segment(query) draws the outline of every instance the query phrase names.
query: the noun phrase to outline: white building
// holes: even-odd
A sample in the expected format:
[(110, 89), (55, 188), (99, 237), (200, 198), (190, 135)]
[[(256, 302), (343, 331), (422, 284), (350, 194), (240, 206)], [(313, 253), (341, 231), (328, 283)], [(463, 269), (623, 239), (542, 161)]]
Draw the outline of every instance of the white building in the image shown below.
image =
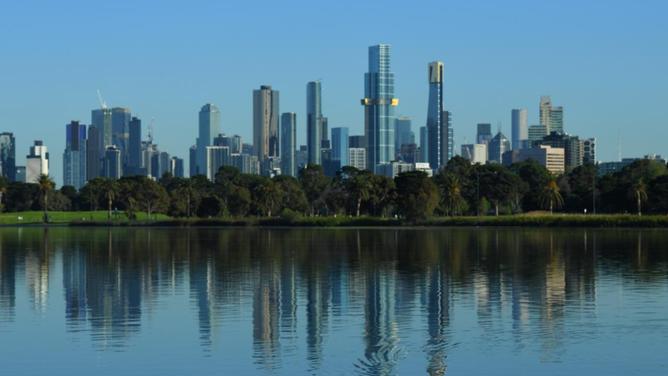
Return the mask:
[(348, 149), (349, 155), (348, 161), (350, 166), (354, 167), (360, 170), (366, 170), (366, 149), (364, 148), (352, 147)]
[(461, 146), (461, 156), (466, 159), (467, 159), (473, 164), (479, 163), (480, 164), (485, 164), (487, 161), (487, 144), (465, 144)]
[(41, 140), (35, 140), (33, 146), (30, 147), (30, 152), (26, 160), (26, 183), (36, 183), (38, 180), (40, 175), (49, 175), (49, 156), (47, 148)]
[(225, 146), (206, 146), (206, 175), (209, 180), (213, 181), (218, 171), (222, 166), (226, 165), (230, 165), (230, 158), (229, 147)]

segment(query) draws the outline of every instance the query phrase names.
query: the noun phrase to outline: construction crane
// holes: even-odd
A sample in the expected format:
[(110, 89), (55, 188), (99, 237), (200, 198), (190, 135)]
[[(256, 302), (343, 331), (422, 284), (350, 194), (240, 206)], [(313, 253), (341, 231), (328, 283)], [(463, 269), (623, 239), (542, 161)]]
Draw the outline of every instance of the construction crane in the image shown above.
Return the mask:
[(106, 103), (103, 99), (103, 98), (99, 89), (97, 89), (97, 94), (99, 102), (101, 109), (106, 109), (108, 108)]

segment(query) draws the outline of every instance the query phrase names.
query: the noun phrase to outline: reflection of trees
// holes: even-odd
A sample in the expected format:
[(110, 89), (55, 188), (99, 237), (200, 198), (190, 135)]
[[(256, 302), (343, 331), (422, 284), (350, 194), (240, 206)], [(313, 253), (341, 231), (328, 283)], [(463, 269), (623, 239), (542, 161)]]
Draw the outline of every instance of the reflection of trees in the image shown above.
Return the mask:
[[(601, 273), (619, 275), (625, 284), (664, 284), (668, 258), (665, 249), (665, 233), (657, 230), (501, 229), (335, 229), (294, 230), (280, 229), (109, 229), (25, 228), (0, 230), (0, 322), (14, 318), (17, 284), (25, 282), (29, 300), (37, 311), (47, 309), (56, 295), (48, 296), (50, 263), (61, 258), (67, 331), (89, 330), (98, 348), (124, 346), (162, 296), (179, 292), (188, 294), (199, 332), (195, 333), (206, 352), (217, 340), (232, 341), (221, 332), (224, 323), (233, 318), (250, 317), (254, 359), (260, 368), (280, 368), (282, 356), (305, 348), (309, 371), (317, 374), (327, 356), (325, 345), (336, 322), (354, 322), (357, 307), (364, 348), (355, 364), (358, 371), (370, 374), (395, 373), (402, 354), (416, 349), (404, 349), (402, 337), (426, 336), (422, 341), (428, 374), (445, 374), (448, 351), (457, 343), (452, 339), (457, 323), (452, 315), (454, 303), (465, 302), (461, 307), (472, 306), (471, 316), (483, 340), (496, 341), (505, 320), (512, 320), (512, 335), (517, 349), (537, 340), (546, 360), (558, 359), (563, 345), (564, 329), (570, 306), (587, 315), (594, 315), (596, 276)], [(417, 321), (425, 325), (416, 331), (414, 326)]]

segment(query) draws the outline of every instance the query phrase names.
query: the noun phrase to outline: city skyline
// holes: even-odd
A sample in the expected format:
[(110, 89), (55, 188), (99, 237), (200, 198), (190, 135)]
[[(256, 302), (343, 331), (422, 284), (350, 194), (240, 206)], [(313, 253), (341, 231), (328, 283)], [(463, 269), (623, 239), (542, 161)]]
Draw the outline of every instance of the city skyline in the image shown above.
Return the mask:
[[(34, 140), (43, 140), (51, 148), (51, 173), (61, 183), (62, 175), (63, 127), (73, 119), (89, 125), (89, 110), (98, 106), (96, 92), (99, 88), (111, 106), (127, 106), (146, 123), (155, 117), (154, 135), (163, 150), (187, 158), (188, 146), (183, 140), (197, 138), (197, 109), (207, 102), (215, 103), (221, 108), (222, 132), (252, 139), (252, 90), (267, 83), (281, 90), (282, 110), (298, 113), (297, 145), (305, 144), (304, 84), (317, 77), (323, 84), (323, 106), (331, 127), (349, 127), (351, 135), (363, 133), (363, 114), (358, 102), (363, 92), (359, 78), (366, 69), (365, 52), (369, 45), (384, 43), (393, 45), (393, 69), (396, 75), (396, 94), (402, 101), (395, 114), (411, 116), (415, 134), (426, 122), (424, 67), (428, 61), (443, 60), (447, 71), (444, 97), (447, 109), (453, 112), (456, 147), (473, 142), (476, 123), (501, 124), (505, 135), (510, 136), (510, 108), (528, 108), (529, 125), (538, 124), (537, 97), (551, 95), (556, 104), (565, 106), (568, 133), (598, 137), (599, 160), (617, 160), (620, 139), (622, 157), (637, 157), (648, 153), (667, 154), (661, 141), (666, 135), (663, 89), (668, 81), (663, 69), (668, 57), (659, 47), (667, 34), (658, 17), (667, 4), (655, 1), (631, 8), (619, 2), (607, 3), (604, 10), (594, 4), (578, 4), (579, 13), (568, 11), (576, 3), (531, 5), (528, 1), (502, 5), (490, 2), (461, 5), (434, 3), (426, 5), (435, 11), (425, 15), (417, 6), (379, 10), (384, 17), (420, 16), (413, 29), (399, 27), (374, 29), (383, 17), (367, 19), (364, 11), (377, 8), (371, 4), (357, 5), (357, 12), (349, 12), (347, 2), (326, 5), (322, 11), (346, 16), (349, 32), (327, 19), (317, 21), (329, 27), (313, 27), (315, 20), (295, 24), (294, 30), (279, 30), (254, 49), (244, 48), (261, 40), (248, 21), (272, 19), (280, 6), (269, 4), (258, 12), (204, 2), (210, 13), (165, 3), (160, 9), (121, 2), (114, 4), (78, 4), (65, 14), (63, 4), (45, 4), (37, 9), (27, 4), (8, 4), (0, 18), (6, 35), (17, 35), (6, 43), (7, 53), (0, 66), (3, 72), (0, 111), (3, 115), (2, 131), (15, 133), (17, 157), (24, 155)], [(99, 27), (86, 13), (122, 10), (126, 15), (113, 30)], [(562, 20), (563, 28), (542, 28), (538, 15), (548, 13)], [(454, 17), (447, 25), (433, 22), (446, 12)], [(171, 29), (178, 9), (179, 21), (194, 27)], [(220, 48), (211, 49), (207, 38), (212, 35), (220, 40)], [(43, 46), (40, 36), (47, 31), (55, 37)], [(635, 26), (624, 30), (618, 28), (621, 18)], [(184, 56), (202, 56), (196, 63), (184, 63)], [(295, 40), (307, 28), (313, 34), (305, 40)], [(225, 22), (201, 22), (200, 18), (222, 18)], [(490, 25), (480, 28), (475, 19), (486, 19)], [(269, 65), (258, 57), (274, 54)], [(122, 43), (127, 59), (117, 58)], [(513, 39), (512, 48), (498, 42)], [(312, 39), (324, 39), (327, 43), (311, 44)], [(95, 29), (97, 33), (80, 33), (84, 29)], [(491, 27), (495, 27), (495, 36), (488, 38)], [(315, 6), (301, 4), (304, 12)], [(300, 13), (288, 17), (301, 20)], [(150, 28), (142, 26), (150, 18)], [(293, 53), (300, 59), (287, 59)], [(301, 59), (308, 50), (309, 59)]]

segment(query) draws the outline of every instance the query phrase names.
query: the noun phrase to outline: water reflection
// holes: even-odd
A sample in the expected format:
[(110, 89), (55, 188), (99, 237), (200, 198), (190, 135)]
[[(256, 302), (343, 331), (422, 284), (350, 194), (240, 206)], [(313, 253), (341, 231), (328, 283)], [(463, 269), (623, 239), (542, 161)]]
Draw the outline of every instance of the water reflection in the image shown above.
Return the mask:
[[(432, 375), (446, 374), (449, 356), (466, 337), (453, 338), (457, 326), (474, 319), (479, 335), (480, 351), (487, 351), (511, 338), (513, 351), (520, 352), (533, 341), (539, 341), (541, 362), (559, 361), (564, 353), (564, 338), (587, 335), (586, 330), (572, 332), (565, 326), (570, 317), (596, 319), (597, 276), (624, 276), (626, 283), (665, 286), (668, 254), (662, 249), (668, 233), (656, 230), (639, 231), (499, 229), (373, 230), (191, 229), (95, 229), (25, 228), (0, 230), (0, 330), (16, 319), (17, 281), (23, 277), (32, 311), (44, 316), (60, 296), (50, 295), (57, 259), (61, 266), (65, 327), (67, 333), (87, 333), (98, 350), (123, 350), (155, 312), (161, 311), (160, 301), (181, 292), (188, 294), (198, 330), (197, 335), (202, 353), (212, 355), (217, 343), (236, 340), (221, 332), (225, 323), (244, 323), (248, 317), (253, 367), (273, 371), (286, 366), (287, 358), (307, 365), (306, 371), (319, 374), (331, 353), (351, 354), (347, 364), (328, 365), (367, 375), (397, 374), (402, 362), (422, 357), (422, 372)], [(340, 344), (348, 340), (340, 335), (353, 326), (361, 347), (341, 349)], [(467, 312), (467, 316), (452, 316), (454, 312)]]

